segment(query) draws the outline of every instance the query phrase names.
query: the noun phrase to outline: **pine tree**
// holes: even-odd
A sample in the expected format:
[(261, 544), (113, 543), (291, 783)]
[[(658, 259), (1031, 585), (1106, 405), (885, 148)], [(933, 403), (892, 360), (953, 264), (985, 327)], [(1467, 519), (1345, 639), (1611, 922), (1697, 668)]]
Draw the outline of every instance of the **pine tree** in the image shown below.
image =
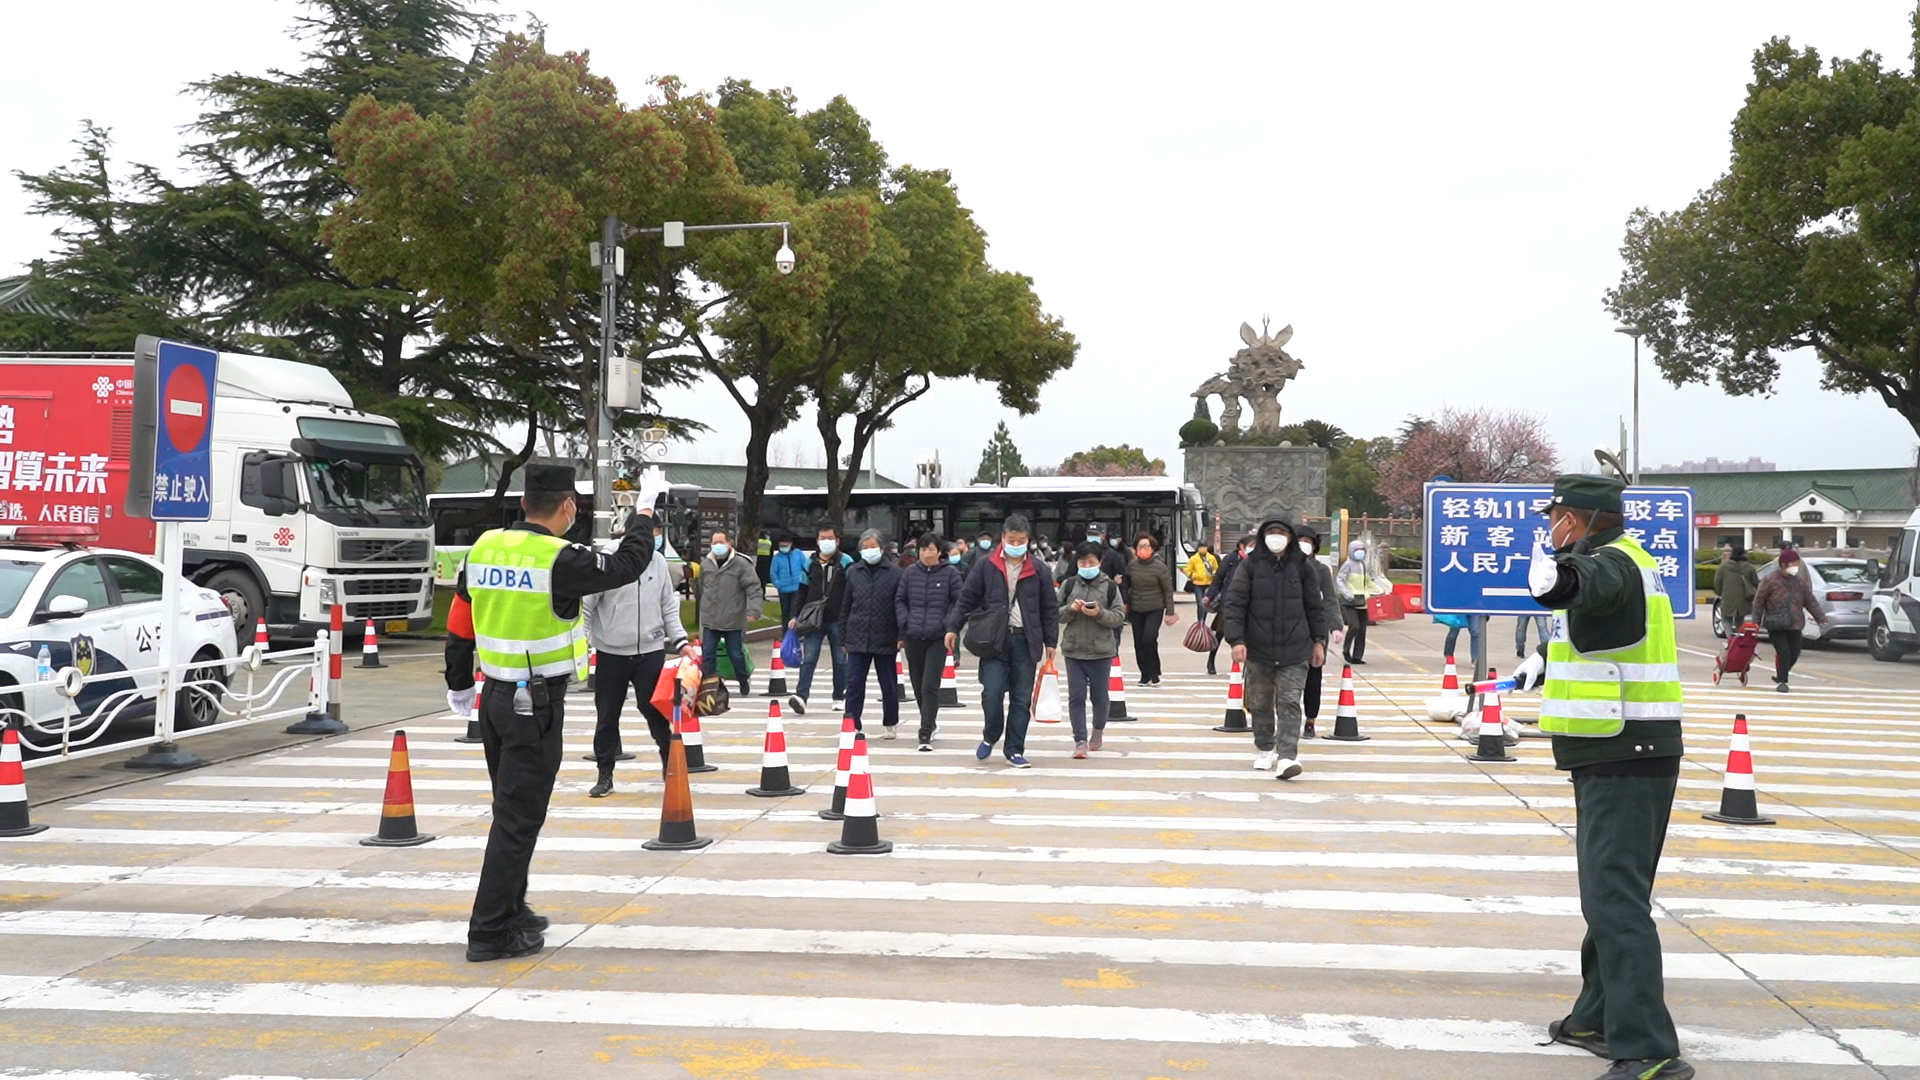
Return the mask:
[(1028, 475), (1029, 471), (1024, 463), (1005, 422), (1000, 421), (982, 454), (979, 467), (973, 479), (973, 483), (1004, 484), (1008, 478)]

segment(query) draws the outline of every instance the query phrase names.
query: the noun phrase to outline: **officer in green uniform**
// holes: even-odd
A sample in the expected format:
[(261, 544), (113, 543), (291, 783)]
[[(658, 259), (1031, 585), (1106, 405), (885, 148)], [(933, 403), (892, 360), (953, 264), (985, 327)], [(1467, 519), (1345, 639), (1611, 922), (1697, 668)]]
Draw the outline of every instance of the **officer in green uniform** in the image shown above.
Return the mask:
[[(487, 680), (479, 708), (480, 729), (492, 785), (492, 821), (470, 921), (467, 960), (477, 962), (525, 956), (541, 951), (547, 920), (528, 908), (525, 897), (530, 864), (561, 761), (567, 683), (586, 676), (587, 640), (581, 623), (581, 597), (632, 584), (652, 559), (654, 534), (650, 522), (634, 523), (616, 550), (606, 553), (562, 539), (578, 518), (572, 467), (529, 465), (525, 472), (522, 522), (481, 535), (468, 554), (457, 589), (471, 604), (475, 653)], [(656, 467), (642, 476), (635, 511), (649, 519), (666, 483)]]
[(1683, 751), (1681, 725), (1682, 703), (1672, 609), (1654, 560), (1624, 529), (1622, 480), (1612, 477), (1567, 474), (1558, 479), (1548, 509), (1550, 546), (1536, 543), (1528, 583), (1535, 600), (1554, 612), (1550, 639), (1514, 673), (1520, 689), (1541, 685), (1540, 729), (1551, 734), (1556, 767), (1571, 772), (1576, 807), (1578, 880), (1582, 912), (1588, 927), (1581, 951), (1583, 986), (1569, 1016), (1547, 1026), (1551, 1039), (1590, 1051), (1613, 1062), (1600, 1080), (1688, 1080), (1696, 1071), (1681, 1058), (1675, 1028), (1664, 1000), (1661, 946), (1650, 908), (1653, 881), (1665, 838)]

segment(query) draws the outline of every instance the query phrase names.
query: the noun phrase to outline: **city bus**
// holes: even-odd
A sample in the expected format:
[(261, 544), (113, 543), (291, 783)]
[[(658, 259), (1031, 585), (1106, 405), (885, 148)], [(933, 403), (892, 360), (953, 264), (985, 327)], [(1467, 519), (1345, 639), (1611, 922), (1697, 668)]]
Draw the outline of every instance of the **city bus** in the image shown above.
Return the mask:
[[(467, 552), (478, 536), (491, 529), (506, 527), (522, 518), (519, 489), (509, 490), (496, 507), (492, 491), (438, 493), (427, 496), (427, 506), (434, 525), (436, 583), (451, 585)], [(673, 569), (676, 583), (685, 582), (685, 564), (702, 558), (713, 531), (731, 531), (737, 515), (737, 497), (732, 491), (701, 488), (691, 484), (673, 484), (662, 498), (658, 514), (666, 538), (663, 552)], [(593, 520), (592, 481), (576, 481), (579, 512), (574, 529), (565, 537), (574, 542), (591, 543)]]
[[(1066, 550), (1084, 538), (1088, 527), (1097, 522), (1128, 546), (1140, 532), (1154, 535), (1166, 553), (1189, 553), (1195, 544), (1211, 538), (1200, 493), (1194, 486), (1165, 476), (1156, 477), (1012, 477), (1005, 487), (986, 485), (932, 488), (857, 488), (850, 493), (846, 520), (837, 524), (849, 541), (872, 527), (886, 540), (909, 550), (915, 538), (928, 531), (944, 539), (971, 539), (982, 532), (998, 533), (1005, 517), (1020, 512), (1032, 523), (1034, 537)], [(826, 490), (774, 487), (766, 492), (761, 526), (773, 537), (792, 536), (800, 546), (811, 548), (816, 529), (827, 521)]]

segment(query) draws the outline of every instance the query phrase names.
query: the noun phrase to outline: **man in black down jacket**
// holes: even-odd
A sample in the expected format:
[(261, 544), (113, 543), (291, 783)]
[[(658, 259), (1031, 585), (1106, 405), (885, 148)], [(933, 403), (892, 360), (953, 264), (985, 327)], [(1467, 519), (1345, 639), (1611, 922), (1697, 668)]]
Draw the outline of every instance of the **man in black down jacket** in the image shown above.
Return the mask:
[(845, 602), (839, 617), (847, 664), (846, 715), (853, 718), (860, 731), (867, 671), (870, 667), (876, 670), (881, 691), (885, 738), (896, 738), (899, 721), (899, 692), (895, 656), (902, 643), (894, 605), (902, 570), (886, 557), (879, 532), (869, 528), (860, 539), (859, 559), (845, 572)]
[[(1293, 547), (1292, 527), (1282, 519), (1269, 519), (1258, 529), (1259, 541), (1234, 572), (1224, 603), (1225, 638), (1233, 647), (1233, 658), (1243, 663), (1246, 705), (1251, 716), (1258, 753), (1253, 761), (1255, 769), (1279, 769), (1279, 780), (1293, 779), (1303, 771), (1296, 754), (1303, 719), (1301, 697), (1310, 665), (1323, 664), (1329, 632), (1320, 582), (1309, 560)], [(1279, 713), (1276, 731), (1276, 697)]]

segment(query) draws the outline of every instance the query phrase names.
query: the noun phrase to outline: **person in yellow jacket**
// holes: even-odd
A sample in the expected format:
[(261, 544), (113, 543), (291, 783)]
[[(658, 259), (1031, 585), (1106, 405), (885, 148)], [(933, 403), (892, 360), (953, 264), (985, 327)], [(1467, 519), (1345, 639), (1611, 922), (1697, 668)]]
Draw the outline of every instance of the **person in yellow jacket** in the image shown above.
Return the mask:
[(1194, 595), (1196, 607), (1196, 619), (1204, 622), (1206, 618), (1204, 596), (1219, 570), (1220, 563), (1207, 542), (1201, 542), (1182, 568), (1187, 580), (1187, 591)]
[(1558, 479), (1548, 508), (1550, 545), (1536, 543), (1528, 586), (1537, 603), (1553, 612), (1549, 641), (1514, 672), (1517, 689), (1542, 685), (1539, 728), (1551, 735), (1556, 767), (1571, 773), (1575, 803), (1578, 888), (1587, 931), (1581, 950), (1582, 989), (1568, 1016), (1547, 1026), (1551, 1039), (1587, 1050), (1613, 1063), (1600, 1080), (1689, 1080), (1696, 1072), (1681, 1056), (1674, 1025), (1664, 1000), (1661, 942), (1651, 914), (1651, 892), (1669, 821), (1682, 759), (1682, 701), (1673, 611), (1655, 561), (1624, 529), (1623, 482), (1614, 476), (1566, 475)]

